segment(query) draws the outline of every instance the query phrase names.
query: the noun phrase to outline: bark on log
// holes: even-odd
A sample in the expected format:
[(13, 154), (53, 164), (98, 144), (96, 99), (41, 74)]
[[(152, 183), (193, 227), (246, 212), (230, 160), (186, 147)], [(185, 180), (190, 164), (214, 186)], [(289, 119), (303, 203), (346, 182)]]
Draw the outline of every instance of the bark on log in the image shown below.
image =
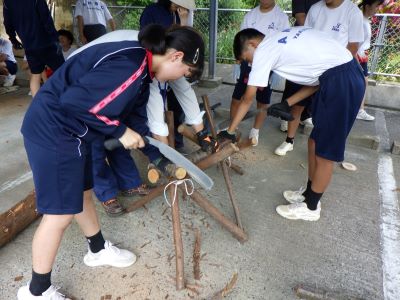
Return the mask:
[(185, 287), (184, 276), (184, 257), (183, 248), (181, 227), (179, 207), (179, 194), (177, 190), (176, 195), (176, 199), (173, 199), (175, 192), (175, 188), (178, 188), (174, 185), (171, 185), (169, 189), (170, 199), (172, 206), (172, 215), (173, 235), (175, 248), (176, 268), (176, 289), (181, 290)]
[(230, 143), (226, 145), (216, 153), (210, 155), (204, 159), (198, 162), (197, 165), (200, 169), (204, 170), (222, 161), (233, 154), (239, 151), (239, 148), (235, 145), (231, 143)]
[(157, 187), (153, 189), (152, 188), (149, 194), (142, 197), (138, 200), (134, 202), (126, 208), (126, 212), (131, 212), (142, 207), (146, 204), (151, 201), (155, 198), (163, 194), (164, 189), (166, 185), (167, 184), (164, 184)]
[(209, 201), (202, 195), (198, 191), (194, 191), (190, 198), (195, 202), (208, 213), (225, 228), (234, 235), (234, 237), (243, 243), (248, 240), (247, 234), (234, 223), (226, 217)]
[(199, 229), (196, 229), (195, 234), (195, 240), (193, 254), (193, 267), (194, 279), (196, 280), (200, 280), (201, 274), (200, 268), (201, 252), (201, 238)]
[(170, 147), (175, 148), (175, 141), (174, 122), (174, 113), (171, 111), (166, 111), (165, 114), (166, 122), (168, 126), (169, 133), (168, 138), (168, 143)]
[(35, 194), (33, 190), (26, 198), (22, 200), (10, 209), (0, 215), (0, 248), (10, 241), (20, 232), (24, 229), (40, 216), (39, 215), (36, 210), (35, 199)]

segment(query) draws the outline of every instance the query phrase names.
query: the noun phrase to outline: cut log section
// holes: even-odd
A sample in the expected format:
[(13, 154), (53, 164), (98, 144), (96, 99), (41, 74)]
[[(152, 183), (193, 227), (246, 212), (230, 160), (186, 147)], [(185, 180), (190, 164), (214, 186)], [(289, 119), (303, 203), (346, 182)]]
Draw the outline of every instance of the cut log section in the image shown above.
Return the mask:
[(17, 234), (23, 230), (39, 217), (39, 215), (36, 210), (35, 199), (35, 194), (33, 190), (26, 198), (22, 200), (9, 210), (5, 212), (0, 215), (0, 247), (4, 246), (7, 243), (13, 239)]
[[(172, 164), (166, 166), (166, 176), (171, 178), (180, 180), (185, 178), (187, 175), (187, 173), (185, 169), (181, 167), (177, 167), (176, 165)], [(150, 164), (148, 168), (147, 179), (153, 184), (155, 184), (159, 182), (159, 181), (162, 177), (162, 172), (152, 164)]]

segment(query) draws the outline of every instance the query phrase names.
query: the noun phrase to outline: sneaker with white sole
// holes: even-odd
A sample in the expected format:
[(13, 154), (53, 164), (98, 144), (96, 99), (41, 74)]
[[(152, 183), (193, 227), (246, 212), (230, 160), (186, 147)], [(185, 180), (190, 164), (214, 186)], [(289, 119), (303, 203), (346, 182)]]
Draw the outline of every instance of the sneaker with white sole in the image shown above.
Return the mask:
[(87, 266), (91, 267), (104, 266), (110, 266), (122, 268), (124, 267), (128, 267), (135, 263), (136, 259), (135, 254), (127, 250), (120, 249), (113, 245), (110, 241), (105, 241), (105, 248), (97, 253), (92, 253), (89, 247), (88, 253), (84, 257), (84, 262)]
[(359, 120), (370, 121), (374, 121), (375, 119), (375, 117), (371, 115), (368, 114), (364, 109), (360, 109), (358, 113), (356, 118)]
[(290, 143), (287, 143), (285, 140), (281, 145), (276, 148), (274, 153), (277, 155), (281, 156), (285, 156), (287, 153), (288, 152), (293, 150), (294, 148), (294, 144)]
[(321, 208), (319, 204), (316, 210), (312, 210), (308, 209), (307, 204), (303, 202), (301, 203), (295, 203), (287, 205), (280, 205), (276, 207), (276, 210), (279, 215), (287, 219), (294, 220), (316, 221), (319, 220), (320, 216)]
[(249, 139), (255, 138), (256, 139), (256, 143), (252, 145), (254, 146), (254, 147), (258, 145), (259, 135), (259, 129), (252, 128), (250, 131), (249, 135)]
[(299, 203), (304, 201), (306, 197), (302, 196), (306, 189), (305, 187), (300, 187), (300, 189), (296, 191), (288, 190), (283, 192), (283, 195), (286, 200), (290, 203)]
[(4, 84), (3, 82), (3, 87), (9, 87), (13, 86), (14, 82), (16, 78), (16, 75), (12, 75), (10, 74), (6, 76), (5, 75)]
[(304, 125), (302, 126), (308, 125), (313, 126), (312, 118), (310, 118), (312, 117), (308, 118), (302, 121), (300, 121), (300, 125)]
[(282, 120), (281, 120), (280, 126), (280, 130), (283, 132), (287, 132), (288, 128), (288, 121)]
[(28, 282), (28, 284), (24, 286), (19, 288), (18, 292), (17, 297), (18, 300), (72, 300), (64, 295), (59, 292), (58, 293), (59, 287), (52, 285), (44, 292), (43, 292), (41, 296), (35, 296), (30, 292), (29, 288), (30, 282)]

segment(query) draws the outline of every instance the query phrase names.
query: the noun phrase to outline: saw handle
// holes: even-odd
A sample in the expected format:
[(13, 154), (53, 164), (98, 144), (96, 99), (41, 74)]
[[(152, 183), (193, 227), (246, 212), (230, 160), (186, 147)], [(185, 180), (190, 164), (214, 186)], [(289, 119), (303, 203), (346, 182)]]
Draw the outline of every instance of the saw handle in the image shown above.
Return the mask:
[[(104, 142), (104, 147), (109, 151), (111, 151), (124, 146), (123, 145), (118, 139), (109, 139)], [(144, 144), (149, 144), (147, 137), (142, 136), (143, 140), (146, 143)]]

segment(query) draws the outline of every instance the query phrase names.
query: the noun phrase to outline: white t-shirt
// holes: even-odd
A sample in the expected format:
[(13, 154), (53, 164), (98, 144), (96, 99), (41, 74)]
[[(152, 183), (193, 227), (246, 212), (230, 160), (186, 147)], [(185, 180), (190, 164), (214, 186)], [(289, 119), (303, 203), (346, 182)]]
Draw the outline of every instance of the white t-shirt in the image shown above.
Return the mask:
[(300, 27), (293, 27), (266, 38), (259, 44), (254, 54), (251, 72), (249, 76), (248, 85), (260, 87), (267, 87), (269, 80), (269, 75), (271, 71), (286, 79), (298, 84), (310, 86), (317, 85), (320, 76), (327, 70), (350, 61), (354, 58), (348, 49), (344, 47), (324, 33), (307, 27), (302, 26)]
[(249, 28), (253, 28), (261, 32), (267, 36), (290, 27), (288, 16), (276, 5), (271, 11), (265, 13), (261, 12), (259, 5), (253, 9), (246, 14), (243, 21), (241, 25), (241, 30)]
[(370, 22), (368, 18), (364, 17), (363, 20), (364, 39), (365, 40), (361, 43), (360, 44), (359, 49), (357, 54), (361, 57), (365, 57), (365, 51), (369, 49), (371, 45), (370, 46), (372, 33), (371, 30), (371, 26)]
[(102, 24), (107, 28), (107, 23), (112, 17), (105, 3), (101, 1), (97, 0), (78, 0), (76, 4), (75, 12), (73, 17), (82, 16), (83, 18), (84, 25)]
[(65, 61), (77, 48), (75, 47), (77, 46), (74, 46), (72, 45), (69, 50), (66, 51), (62, 50), (63, 56)]
[(363, 32), (363, 16), (361, 11), (354, 3), (349, 0), (344, 0), (340, 6), (336, 8), (328, 8), (325, 1), (321, 0), (312, 6), (308, 12), (304, 26), (311, 27), (318, 30), (323, 31), (346, 47), (347, 47), (348, 43), (359, 43), (363, 42), (364, 35)]
[(12, 46), (11, 42), (5, 39), (1, 38), (0, 39), (0, 53), (4, 54), (7, 56), (7, 60), (14, 62), (16, 62), (15, 58), (13, 53)]

